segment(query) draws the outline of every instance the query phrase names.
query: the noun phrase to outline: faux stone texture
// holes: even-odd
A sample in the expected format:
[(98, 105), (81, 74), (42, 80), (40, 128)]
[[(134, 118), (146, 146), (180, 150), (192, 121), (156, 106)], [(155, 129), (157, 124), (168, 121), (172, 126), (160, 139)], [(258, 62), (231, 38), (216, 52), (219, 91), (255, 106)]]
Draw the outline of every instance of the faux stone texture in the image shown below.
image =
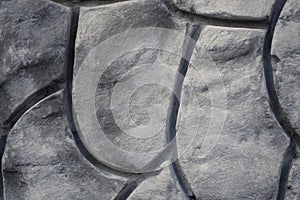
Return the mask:
[(300, 198), (300, 189), (299, 191), (300, 185), (300, 160), (298, 159), (296, 160), (295, 160), (292, 166), (289, 177), (289, 181), (287, 187), (285, 198), (287, 200), (299, 200)]
[[(76, 46), (75, 72), (73, 86), (74, 111), (81, 131), (83, 141), (94, 156), (100, 160), (104, 160), (109, 163), (117, 161), (124, 167), (131, 170), (143, 167), (154, 156), (149, 153), (160, 150), (164, 145), (166, 116), (170, 101), (171, 91), (175, 82), (176, 73), (179, 65), (181, 55), (175, 55), (171, 52), (164, 51), (165, 48), (181, 54), (184, 37), (166, 38), (158, 35), (153, 42), (161, 44), (161, 50), (145, 48), (144, 38), (137, 37), (133, 42), (137, 49), (122, 46), (123, 40), (113, 39), (109, 48), (123, 49), (126, 54), (117, 56), (107, 65), (99, 57), (102, 53), (95, 54), (94, 58), (89, 56), (90, 52), (114, 35), (119, 34), (131, 29), (150, 27), (165, 28), (180, 32), (183, 36), (185, 32), (185, 23), (179, 24), (171, 15), (168, 10), (161, 2), (154, 0), (133, 1), (89, 8), (81, 8)], [(110, 150), (109, 159), (101, 156), (107, 157), (99, 143), (95, 143), (96, 140), (103, 140), (97, 135), (100, 131), (86, 131), (85, 127), (92, 127), (83, 121), (88, 117), (77, 114), (86, 110), (86, 106), (80, 105), (80, 99), (87, 96), (77, 92), (80, 84), (91, 79), (90, 76), (87, 80), (77, 79), (78, 71), (91, 65), (95, 65), (98, 70), (104, 70), (102, 74), (97, 77), (98, 86), (96, 91), (95, 104), (98, 121), (105, 136), (109, 141), (104, 144), (121, 150), (126, 153), (131, 152), (140, 153), (147, 157), (142, 161), (130, 161), (130, 156), (124, 158), (117, 152)], [(108, 57), (112, 57), (116, 50), (104, 49), (109, 53)], [(153, 35), (157, 34), (154, 30)], [(133, 155), (132, 159), (137, 158)], [(87, 64), (83, 63), (88, 60)]]
[(272, 0), (258, 0), (254, 1), (234, 0), (173, 0), (175, 4), (179, 9), (197, 14), (217, 18), (245, 20), (243, 19), (254, 20), (258, 20), (267, 19), (271, 12), (273, 3), (276, 1)]
[[(131, 200), (170, 199), (178, 200), (189, 199), (185, 193), (183, 185), (191, 188), (197, 199), (247, 200), (252, 199), (272, 200), (276, 199), (284, 154), (290, 142), (271, 111), (268, 101), (262, 62), (262, 49), (266, 30), (262, 23), (267, 22), (275, 0), (172, 0), (178, 9), (174, 8), (168, 0), (74, 0), (0, 0), (0, 135), (9, 133), (2, 162), (4, 200), (76, 199), (107, 200), (120, 196)], [(135, 188), (135, 181), (128, 185), (128, 180), (91, 164), (79, 151), (70, 132), (63, 103), (63, 91), (59, 91), (64, 83), (63, 72), (70, 52), (66, 52), (69, 35), (72, 4), (81, 7), (75, 44), (75, 58), (72, 95), (75, 124), (85, 146), (98, 160), (109, 167), (123, 171), (135, 172), (150, 169), (170, 159), (168, 152), (152, 153), (165, 147), (165, 131), (170, 122), (175, 124), (174, 114), (168, 119), (172, 90), (179, 87), (181, 78), (176, 74), (182, 55), (194, 52), (183, 84), (176, 126), (176, 150), (171, 153), (179, 155), (178, 162), (182, 170), (166, 167), (155, 175), (150, 175)], [(299, 135), (300, 117), (299, 67), (300, 63), (300, 7), (299, 0), (287, 0), (276, 27), (271, 51), (275, 85), (281, 105), (295, 130)], [(299, 153), (293, 161), (286, 188), (280, 188), (287, 200), (300, 200), (300, 166)], [(201, 31), (195, 50), (180, 34), (170, 38), (153, 30), (161, 28), (190, 34), (190, 25), (196, 27), (199, 22)], [(97, 123), (104, 133), (104, 137), (98, 137), (99, 131), (90, 128)], [(133, 29), (139, 30), (121, 40), (125, 32)], [(82, 72), (91, 72), (91, 76), (79, 77)], [(158, 46), (162, 49), (148, 48), (149, 43)], [(5, 144), (5, 137), (1, 137), (1, 147)], [(142, 173), (137, 182), (148, 175)], [(92, 99), (87, 98), (89, 93), (95, 93)], [(243, 20), (248, 28), (232, 28), (243, 26)], [(152, 27), (145, 33), (141, 28)], [(95, 88), (88, 87), (95, 80)], [(104, 58), (115, 58), (107, 63)], [(96, 49), (105, 43), (104, 48)], [(98, 77), (98, 70), (103, 70)], [(90, 111), (88, 105), (93, 105)], [(219, 26), (207, 25), (212, 23)], [(114, 148), (101, 148), (109, 146)]]
[[(71, 14), (69, 8), (60, 5), (47, 0), (9, 0), (0, 2), (0, 72), (0, 133), (4, 134), (3, 128), (10, 128), (10, 122), (11, 114), (18, 110), (23, 109), (27, 106), (21, 104), (30, 97), (37, 98), (41, 95), (39, 91), (50, 85), (57, 88), (63, 77), (67, 39), (69, 34), (68, 30)], [(47, 91), (42, 92), (47, 94)]]
[(154, 177), (151, 177), (147, 179), (138, 186), (134, 192), (130, 195), (128, 199), (131, 200), (150, 200), (154, 199), (161, 200), (173, 200), (186, 199), (185, 195), (181, 190), (179, 185), (174, 184), (174, 180), (171, 179), (170, 169), (166, 168), (158, 175)]
[(291, 123), (296, 132), (300, 135), (300, 97), (299, 99), (300, 93), (299, 89), (300, 83), (300, 48), (299, 50), (300, 42), (299, 38), (300, 36), (300, 6), (298, 1), (294, 0), (288, 0), (282, 12), (279, 20), (277, 25), (275, 29), (274, 38), (272, 47), (273, 63), (274, 72), (278, 96), (281, 104)]
[[(199, 65), (188, 71), (186, 78), (196, 80), (193, 86), (198, 88), (197, 93), (202, 111), (197, 115), (192, 115), (191, 110), (195, 110), (199, 104), (190, 104), (194, 109), (184, 109), (179, 121), (190, 122), (178, 127), (181, 134), (192, 137), (195, 125), (200, 120), (198, 134), (189, 149), (178, 150), (185, 151), (179, 161), (198, 199), (275, 199), (277, 191), (281, 161), (289, 141), (275, 119), (269, 108), (266, 90), (264, 83), (261, 55), (263, 40), (265, 31), (261, 30), (219, 27), (207, 26), (202, 32), (191, 61)], [(224, 109), (221, 104), (212, 105), (211, 102), (216, 101), (208, 96), (210, 92), (220, 93), (225, 91), (227, 101), (225, 122), (222, 129), (211, 127), (211, 120), (223, 121), (218, 117), (209, 119), (207, 110)], [(185, 82), (181, 99), (189, 99), (194, 93), (189, 90), (192, 86)], [(211, 78), (210, 68), (214, 67), (221, 76), (223, 83)], [(202, 54), (201, 47), (207, 50), (206, 54)], [(208, 80), (206, 90), (203, 80)], [(207, 128), (212, 128), (212, 132), (207, 132)], [(203, 152), (202, 148), (210, 150)], [(183, 100), (183, 107), (187, 106)], [(205, 137), (211, 139), (205, 141)], [(197, 71), (202, 73), (196, 75)]]
[(49, 199), (102, 199), (104, 200), (113, 198), (122, 187), (126, 180), (118, 176), (101, 171), (90, 164), (80, 153), (76, 147), (73, 139), (68, 127), (66, 118), (63, 112), (62, 90), (43, 100), (26, 112), (17, 123), (9, 134), (3, 160), (3, 172), (5, 193), (4, 195), (6, 199), (30, 199), (34, 200)]

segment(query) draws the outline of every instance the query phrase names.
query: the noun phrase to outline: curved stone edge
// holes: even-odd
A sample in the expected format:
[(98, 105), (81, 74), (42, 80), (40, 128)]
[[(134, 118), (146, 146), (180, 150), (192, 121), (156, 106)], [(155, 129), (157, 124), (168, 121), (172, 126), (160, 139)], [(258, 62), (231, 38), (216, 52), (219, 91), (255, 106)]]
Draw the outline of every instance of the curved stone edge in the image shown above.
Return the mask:
[(113, 198), (121, 190), (127, 179), (98, 169), (89, 163), (81, 154), (77, 148), (70, 132), (63, 108), (63, 99), (62, 90), (41, 101), (31, 108), (22, 116), (8, 135), (7, 143), (3, 159), (4, 194), (6, 199), (34, 199), (53, 198), (58, 199), (83, 198), (96, 199), (100, 196), (106, 195), (105, 199)]

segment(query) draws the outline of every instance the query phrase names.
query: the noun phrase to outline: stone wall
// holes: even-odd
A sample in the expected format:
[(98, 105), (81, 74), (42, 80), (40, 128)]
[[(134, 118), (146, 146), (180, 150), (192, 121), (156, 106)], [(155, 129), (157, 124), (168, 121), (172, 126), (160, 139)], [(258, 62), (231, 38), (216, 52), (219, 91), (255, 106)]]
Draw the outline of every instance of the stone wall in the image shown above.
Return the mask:
[(0, 150), (2, 159), (1, 172), (1, 199), (14, 200), (68, 199), (163, 200), (175, 199), (204, 200), (219, 199), (300, 200), (300, 31), (300, 3), (296, 0), (127, 0), (1, 0), (0, 6)]

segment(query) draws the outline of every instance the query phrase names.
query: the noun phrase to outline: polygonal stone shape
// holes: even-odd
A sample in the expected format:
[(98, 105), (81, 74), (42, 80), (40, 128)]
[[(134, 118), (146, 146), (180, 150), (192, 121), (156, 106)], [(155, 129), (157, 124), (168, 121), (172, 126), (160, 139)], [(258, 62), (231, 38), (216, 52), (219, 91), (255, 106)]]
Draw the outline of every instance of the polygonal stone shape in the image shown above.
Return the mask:
[[(73, 84), (73, 96), (74, 114), (78, 131), (84, 144), (94, 157), (112, 167), (120, 169), (115, 162), (121, 165), (121, 170), (130, 170), (136, 172), (147, 165), (150, 160), (157, 156), (159, 150), (165, 146), (164, 139), (165, 125), (170, 98), (172, 94), (172, 88), (175, 81), (180, 61), (185, 34), (185, 23), (180, 23), (171, 15), (169, 10), (161, 2), (154, 0), (146, 0), (142, 1), (131, 1), (90, 8), (81, 8), (80, 13), (78, 31), (76, 43), (76, 53)], [(139, 152), (138, 155), (143, 155), (140, 161), (135, 153), (133, 157), (130, 152)], [(163, 33), (175, 33), (170, 38)], [(151, 151), (156, 152), (152, 156)]]
[(71, 10), (68, 8), (48, 0), (43, 1), (21, 0), (10, 0), (8, 1), (1, 1), (0, 8), (0, 24), (1, 28), (0, 33), (0, 101), (0, 134), (6, 134), (23, 112), (31, 106), (36, 99), (41, 99), (62, 87), (63, 80), (63, 75), (66, 58), (67, 43), (69, 32), (69, 25), (71, 18)]

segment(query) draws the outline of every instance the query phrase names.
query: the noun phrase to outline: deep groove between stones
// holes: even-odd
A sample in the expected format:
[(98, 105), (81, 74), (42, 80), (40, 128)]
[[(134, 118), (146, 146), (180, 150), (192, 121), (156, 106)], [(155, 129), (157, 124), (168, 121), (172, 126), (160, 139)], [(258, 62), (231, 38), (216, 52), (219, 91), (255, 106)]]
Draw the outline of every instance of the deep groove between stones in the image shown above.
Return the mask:
[(295, 130), (292, 126), (289, 120), (280, 103), (275, 87), (272, 64), (271, 61), (271, 52), (273, 37), (276, 25), (278, 21), (281, 12), (287, 0), (277, 0), (274, 5), (273, 11), (272, 11), (268, 28), (266, 34), (264, 42), (263, 55), (263, 62), (265, 79), (266, 83), (267, 91), (269, 98), (269, 104), (272, 111), (276, 119), (280, 125), (283, 129), (285, 133), (290, 139), (290, 144), (284, 156), (281, 167), (278, 189), (277, 194), (277, 200), (284, 200), (290, 170), (293, 163), (293, 158), (294, 160), (296, 152), (295, 145), (297, 144), (299, 145), (300, 138), (297, 134)]
[(78, 26), (79, 15), (80, 7), (75, 4), (72, 8), (72, 16), (70, 29), (70, 33), (68, 41), (68, 48), (66, 58), (67, 60), (65, 70), (65, 78), (64, 101), (64, 105), (70, 130), (72, 134), (78, 149), (83, 156), (92, 164), (102, 170), (115, 174), (119, 176), (130, 178), (130, 179), (121, 190), (115, 199), (119, 200), (123, 199), (127, 199), (127, 198), (138, 186), (145, 178), (159, 174), (158, 172), (154, 172), (142, 174), (139, 173), (135, 174), (127, 172), (124, 172), (113, 169), (97, 160), (86, 148), (83, 143), (77, 131), (75, 126), (72, 108), (72, 88), (73, 74), (75, 58), (75, 44)]
[(4, 153), (5, 147), (7, 140), (7, 135), (16, 123), (23, 115), (23, 114), (38, 102), (50, 95), (58, 91), (63, 88), (63, 81), (60, 77), (58, 80), (55, 80), (49, 83), (48, 85), (29, 96), (23, 103), (18, 106), (15, 110), (8, 118), (4, 123), (4, 128), (3, 126), (4, 133), (2, 133), (0, 140), (0, 157), (1, 161), (0, 170), (0, 198), (4, 200), (4, 191), (2, 167), (2, 158)]
[(130, 1), (128, 0), (72, 0), (50, 0), (52, 1), (59, 4), (66, 6), (71, 7), (75, 4), (78, 6), (91, 7), (103, 5), (112, 4), (126, 1)]
[[(184, 58), (181, 59), (178, 69), (178, 75), (176, 76), (174, 88), (170, 101), (170, 104), (167, 115), (166, 128), (165, 134), (166, 138), (166, 143), (170, 143), (174, 139), (176, 145), (176, 128), (177, 120), (180, 104), (180, 97), (182, 90), (184, 79), (188, 70), (189, 65), (189, 61), (191, 57), (196, 44), (195, 41), (197, 41), (200, 35), (201, 27), (198, 25), (192, 25), (188, 24), (186, 30), (186, 36), (191, 38), (194, 40), (185, 40), (183, 46), (183, 50)], [(192, 200), (197, 199), (192, 189), (188, 180), (187, 180), (178, 160), (177, 158), (170, 166), (170, 169), (173, 180), (179, 184), (186, 196), (188, 198)], [(177, 156), (177, 148), (175, 144), (173, 156)], [(177, 98), (176, 96), (177, 93)]]
[(137, 178), (131, 179), (130, 178), (127, 182), (117, 195), (114, 199), (115, 200), (126, 200), (139, 185), (148, 177), (146, 176), (141, 175)]
[(15, 110), (4, 123), (4, 130), (5, 130), (9, 131), (23, 114), (31, 107), (36, 103), (41, 100), (50, 95), (58, 91), (63, 88), (64, 79), (61, 77), (56, 80), (50, 82), (48, 85), (41, 89), (37, 91), (28, 97), (22, 104), (18, 106)]
[(296, 148), (296, 144), (292, 141), (291, 140), (290, 144), (285, 153), (284, 156), (282, 163), (280, 174), (280, 179), (278, 187), (277, 200), (284, 200), (285, 195), (286, 191), (287, 183), (288, 183), (289, 173), (293, 163), (293, 161), (296, 157), (296, 152), (295, 154)]
[(218, 18), (210, 16), (206, 16), (185, 11), (181, 10), (175, 6), (174, 2), (171, 0), (162, 0), (163, 2), (166, 6), (171, 12), (174, 15), (180, 19), (182, 19), (186, 20), (190, 22), (197, 23), (203, 25), (208, 25), (225, 27), (232, 28), (240, 28), (259, 29), (266, 29), (268, 25), (268, 19), (250, 20), (252, 19), (226, 19)]

